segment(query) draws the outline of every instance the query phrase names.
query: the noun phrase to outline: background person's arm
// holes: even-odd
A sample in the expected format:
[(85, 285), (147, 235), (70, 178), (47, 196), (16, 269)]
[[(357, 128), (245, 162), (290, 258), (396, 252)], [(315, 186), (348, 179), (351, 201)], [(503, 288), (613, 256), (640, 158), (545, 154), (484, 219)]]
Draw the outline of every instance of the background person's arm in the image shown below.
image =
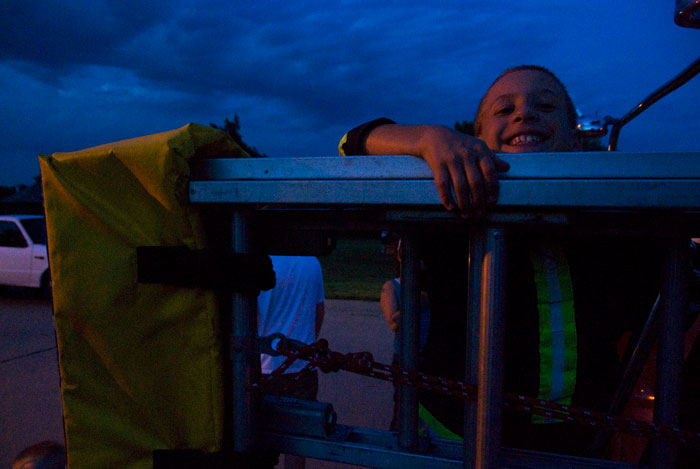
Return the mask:
[(398, 331), (400, 313), (399, 306), (396, 297), (396, 289), (394, 281), (390, 280), (384, 283), (380, 297), (380, 305), (384, 317), (391, 330), (394, 332)]

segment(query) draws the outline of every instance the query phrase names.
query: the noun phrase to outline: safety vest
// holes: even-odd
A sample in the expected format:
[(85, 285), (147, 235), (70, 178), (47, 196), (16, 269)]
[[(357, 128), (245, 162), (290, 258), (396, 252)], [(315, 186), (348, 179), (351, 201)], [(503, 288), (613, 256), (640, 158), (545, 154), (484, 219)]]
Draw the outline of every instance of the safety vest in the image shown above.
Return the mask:
[[(561, 246), (539, 244), (531, 249), (530, 256), (533, 268), (537, 294), (537, 305), (539, 320), (539, 379), (538, 398), (555, 401), (570, 406), (576, 383), (577, 357), (577, 337), (572, 283), (568, 263)], [(556, 421), (533, 415), (533, 423), (549, 423)]]
[[(576, 383), (577, 361), (577, 336), (571, 276), (568, 263), (562, 247), (552, 242), (542, 242), (532, 246), (530, 250), (530, 260), (533, 270), (536, 289), (539, 331), (539, 382), (537, 398), (554, 401), (570, 406)], [(461, 440), (460, 436), (450, 430), (423, 406), (419, 404), (419, 414), (422, 430), (444, 439)], [(556, 423), (560, 420), (533, 415), (532, 422), (536, 424)]]

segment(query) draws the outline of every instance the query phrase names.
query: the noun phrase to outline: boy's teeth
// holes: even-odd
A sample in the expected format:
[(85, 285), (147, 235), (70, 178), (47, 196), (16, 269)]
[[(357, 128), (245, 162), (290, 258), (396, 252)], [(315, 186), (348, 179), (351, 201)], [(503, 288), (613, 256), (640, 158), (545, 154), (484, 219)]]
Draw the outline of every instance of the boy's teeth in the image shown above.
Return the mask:
[(518, 135), (511, 140), (510, 144), (512, 145), (516, 145), (526, 143), (539, 143), (541, 140), (539, 136), (533, 135)]

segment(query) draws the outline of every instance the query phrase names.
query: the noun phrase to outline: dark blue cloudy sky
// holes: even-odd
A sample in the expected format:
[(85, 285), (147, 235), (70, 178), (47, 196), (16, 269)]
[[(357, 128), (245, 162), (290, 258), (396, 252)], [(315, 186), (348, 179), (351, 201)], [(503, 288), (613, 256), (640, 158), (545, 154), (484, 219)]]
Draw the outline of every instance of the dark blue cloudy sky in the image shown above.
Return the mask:
[[(173, 129), (190, 122), (206, 124), (239, 114), (244, 141), (270, 156), (312, 156), (336, 154), (337, 141), (348, 128), (379, 115), (405, 123), (439, 123), (451, 126), (456, 120), (471, 119), (481, 94), (503, 68), (524, 63), (546, 65), (562, 78), (581, 112), (619, 117), (700, 56), (700, 30), (677, 27), (673, 21), (674, 0), (502, 1), (352, 1), (178, 0), (156, 1), (132, 0), (3, 0), (0, 10), (0, 185), (29, 183), (38, 172), (37, 154), (75, 150), (117, 140)], [(621, 134), (620, 151), (660, 151), (700, 150), (700, 76), (696, 78), (628, 125)]]

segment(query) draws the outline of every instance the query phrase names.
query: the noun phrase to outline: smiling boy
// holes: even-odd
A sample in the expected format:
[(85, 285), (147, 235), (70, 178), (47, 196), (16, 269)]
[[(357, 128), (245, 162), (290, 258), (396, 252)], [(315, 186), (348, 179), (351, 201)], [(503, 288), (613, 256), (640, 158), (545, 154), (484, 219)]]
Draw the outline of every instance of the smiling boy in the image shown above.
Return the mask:
[[(498, 173), (509, 170), (509, 165), (498, 157), (495, 152), (513, 153), (575, 151), (582, 147), (576, 132), (576, 113), (573, 103), (564, 86), (552, 72), (540, 66), (525, 65), (506, 70), (491, 86), (480, 102), (475, 121), (475, 138), (440, 125), (398, 125), (387, 119), (379, 119), (353, 129), (344, 136), (339, 148), (342, 155), (368, 154), (373, 155), (405, 154), (417, 156), (425, 160), (433, 171), (435, 182), (443, 204), (449, 210), (460, 210), (465, 213), (482, 213), (498, 201)], [(452, 196), (453, 189), (457, 201)]]
[(575, 108), (567, 92), (559, 80), (543, 69), (531, 68), (510, 69), (495, 81), (480, 103), (475, 122), (475, 132), (487, 145), (492, 151), (508, 153), (576, 151), (582, 147), (576, 133), (576, 113)]
[[(658, 258), (647, 243), (609, 237), (580, 237), (571, 230), (535, 234), (525, 231), (509, 237), (506, 287), (505, 390), (605, 412), (621, 369), (616, 343), (623, 331), (637, 329), (651, 308), (656, 292)], [(341, 154), (410, 154), (424, 159), (431, 168), (442, 203), (449, 210), (480, 217), (498, 201), (498, 174), (510, 168), (495, 152), (511, 153), (580, 151), (581, 143), (576, 131), (576, 111), (567, 90), (554, 74), (543, 67), (527, 65), (509, 69), (496, 79), (481, 100), (475, 122), (475, 137), (439, 125), (398, 125), (387, 119), (378, 119), (355, 128), (343, 137), (339, 146)], [(431, 309), (431, 327), (418, 363), (421, 371), (454, 379), (464, 378), (467, 268), (468, 255), (465, 231), (451, 235), (425, 236), (421, 254), (427, 270), (427, 288)], [(586, 456), (594, 433), (591, 429), (566, 423), (546, 421), (513, 412), (504, 413), (503, 440), (506, 445)], [(423, 422), (441, 437), (459, 438), (462, 433), (462, 402), (421, 391), (419, 413)]]

